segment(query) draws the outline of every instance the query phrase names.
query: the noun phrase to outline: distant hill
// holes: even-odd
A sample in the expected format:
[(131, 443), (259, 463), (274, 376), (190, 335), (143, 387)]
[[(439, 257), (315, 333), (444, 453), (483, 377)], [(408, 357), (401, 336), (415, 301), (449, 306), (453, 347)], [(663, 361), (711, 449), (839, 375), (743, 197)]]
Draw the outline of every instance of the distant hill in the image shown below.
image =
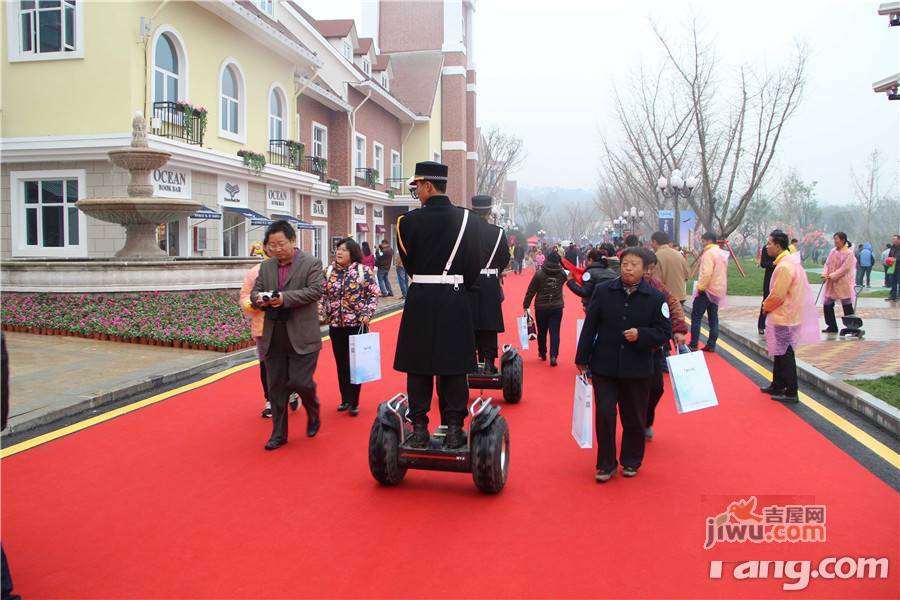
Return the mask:
[(533, 201), (538, 201), (553, 205), (560, 202), (577, 201), (584, 201), (593, 202), (595, 195), (595, 191), (580, 188), (538, 187), (531, 188), (520, 187), (518, 191), (518, 202)]

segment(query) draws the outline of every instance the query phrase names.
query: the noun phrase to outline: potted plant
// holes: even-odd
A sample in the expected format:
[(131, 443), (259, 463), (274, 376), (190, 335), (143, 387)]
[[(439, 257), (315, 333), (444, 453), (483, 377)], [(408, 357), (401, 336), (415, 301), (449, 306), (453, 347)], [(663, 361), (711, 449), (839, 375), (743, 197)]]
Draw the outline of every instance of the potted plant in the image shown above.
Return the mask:
[(243, 164), (250, 169), (258, 176), (267, 163), (264, 155), (248, 150), (241, 149), (236, 154), (243, 159)]

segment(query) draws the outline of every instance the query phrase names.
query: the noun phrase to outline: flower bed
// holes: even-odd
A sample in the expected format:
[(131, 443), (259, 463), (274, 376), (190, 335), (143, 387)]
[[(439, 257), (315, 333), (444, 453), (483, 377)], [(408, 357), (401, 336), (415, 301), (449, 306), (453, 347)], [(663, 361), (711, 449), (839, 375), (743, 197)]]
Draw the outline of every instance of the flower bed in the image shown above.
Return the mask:
[(90, 294), (3, 293), (0, 319), (5, 330), (56, 335), (65, 335), (126, 342), (228, 352), (252, 345), (249, 324), (238, 306), (238, 291), (215, 291), (110, 293)]

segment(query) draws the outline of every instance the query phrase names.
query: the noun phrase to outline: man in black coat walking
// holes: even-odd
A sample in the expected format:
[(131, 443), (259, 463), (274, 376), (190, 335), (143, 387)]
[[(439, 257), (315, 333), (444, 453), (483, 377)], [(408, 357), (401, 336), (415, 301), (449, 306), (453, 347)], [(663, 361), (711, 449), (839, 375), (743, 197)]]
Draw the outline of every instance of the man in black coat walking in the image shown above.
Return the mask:
[(448, 428), (445, 444), (450, 448), (465, 447), (466, 441), (462, 428), (466, 413), (468, 398), (467, 374), (473, 372), (476, 366), (474, 328), (466, 290), (474, 286), (481, 270), (480, 225), (470, 211), (454, 206), (445, 194), (448, 175), (448, 166), (434, 162), (419, 162), (409, 188), (423, 206), (400, 216), (397, 221), (398, 252), (411, 281), (399, 331), (394, 368), (407, 374), (407, 388), (410, 406), (410, 418), (414, 426), (411, 446), (426, 447), (430, 437), (427, 425), (434, 381), (437, 377), (437, 390)]
[(494, 200), (485, 194), (472, 197), (472, 212), (478, 216), (480, 246), (482, 253), (482, 268), (475, 287), (469, 291), (470, 306), (472, 314), (478, 361), (484, 363), (487, 372), (497, 373), (495, 362), (498, 355), (498, 333), (504, 331), (502, 308), (503, 294), (500, 281), (500, 276), (510, 262), (507, 238), (502, 228), (488, 222)]
[(642, 463), (645, 446), (645, 432), (649, 394), (654, 367), (653, 360), (654, 352), (671, 337), (672, 332), (666, 298), (643, 278), (647, 259), (638, 248), (626, 248), (621, 255), (621, 277), (595, 287), (587, 312), (576, 354), (576, 365), (583, 374), (590, 370), (595, 394), (598, 449), (595, 481), (606, 482), (616, 473), (616, 426), (617, 406), (621, 416), (623, 435), (620, 456), (624, 477), (634, 477)]
[[(769, 296), (770, 290), (770, 281), (775, 268), (774, 258), (769, 256), (764, 246), (760, 254), (759, 266), (764, 269), (763, 282), (763, 299)], [(765, 335), (765, 329), (766, 315), (761, 306), (758, 318), (758, 332), (760, 336)], [(781, 233), (781, 230), (777, 229), (771, 233)]]

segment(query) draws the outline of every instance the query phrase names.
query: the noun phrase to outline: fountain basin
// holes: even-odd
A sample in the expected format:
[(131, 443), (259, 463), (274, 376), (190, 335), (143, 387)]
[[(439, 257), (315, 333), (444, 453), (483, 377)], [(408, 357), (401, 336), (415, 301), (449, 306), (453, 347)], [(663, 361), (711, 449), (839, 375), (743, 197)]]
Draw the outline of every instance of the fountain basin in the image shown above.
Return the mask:
[(152, 171), (161, 167), (166, 164), (171, 157), (171, 153), (164, 151), (147, 148), (127, 148), (107, 152), (110, 159), (117, 167), (132, 171)]
[(76, 206), (88, 215), (103, 221), (124, 225), (139, 224), (150, 224), (155, 225), (190, 216), (202, 207), (201, 203), (192, 200), (154, 197), (121, 197), (117, 198), (97, 198), (83, 199), (76, 202)]

